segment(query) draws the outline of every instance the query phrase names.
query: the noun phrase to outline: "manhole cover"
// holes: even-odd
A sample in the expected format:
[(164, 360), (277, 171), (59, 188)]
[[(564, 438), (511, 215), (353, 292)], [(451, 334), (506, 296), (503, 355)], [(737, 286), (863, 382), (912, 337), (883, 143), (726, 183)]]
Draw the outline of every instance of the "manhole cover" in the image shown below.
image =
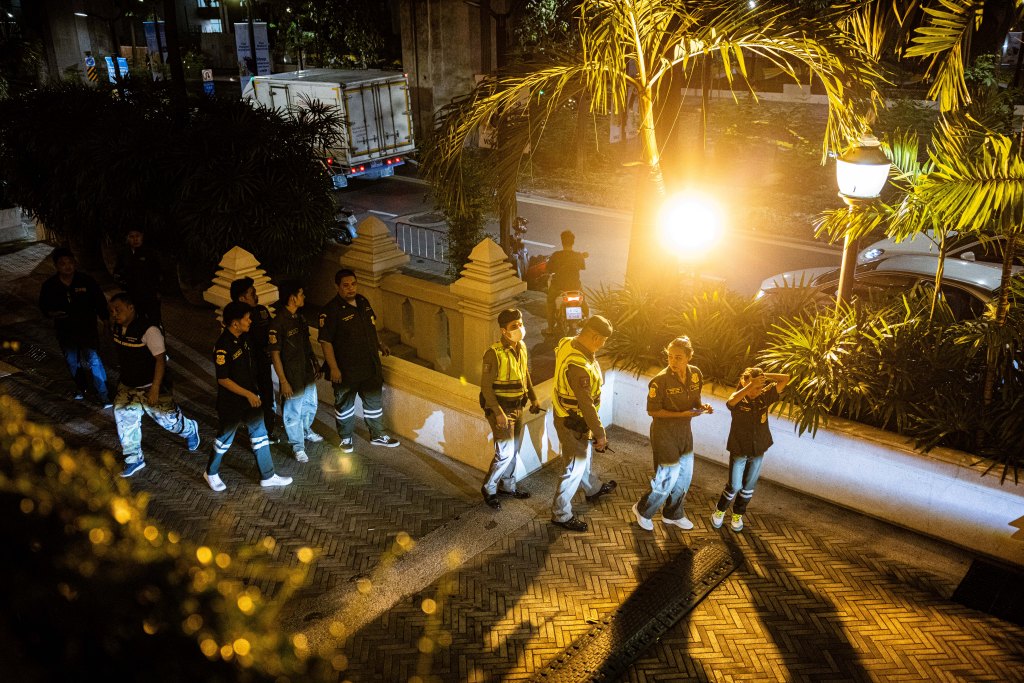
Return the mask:
[(618, 680), (646, 648), (666, 632), (691, 610), (740, 564), (739, 558), (734, 558), (723, 544), (717, 542), (682, 551), (675, 559), (652, 575), (615, 611), (603, 617), (591, 631), (575, 641), (533, 677), (533, 681), (574, 683)]
[(406, 223), (421, 225), (433, 225), (446, 222), (442, 214), (435, 212), (426, 212), (411, 215), (404, 219)]

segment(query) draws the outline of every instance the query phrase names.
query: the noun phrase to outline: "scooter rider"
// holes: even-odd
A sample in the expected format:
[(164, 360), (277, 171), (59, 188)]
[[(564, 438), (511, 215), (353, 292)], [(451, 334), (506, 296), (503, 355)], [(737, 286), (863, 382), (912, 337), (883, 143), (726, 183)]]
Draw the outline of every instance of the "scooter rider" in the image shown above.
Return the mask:
[(547, 296), (547, 317), (548, 327), (543, 333), (548, 334), (553, 334), (555, 330), (556, 318), (556, 299), (562, 292), (580, 290), (582, 286), (580, 275), (580, 271), (586, 268), (585, 260), (589, 254), (585, 252), (577, 252), (573, 250), (575, 236), (572, 231), (566, 230), (561, 233), (562, 250), (552, 253), (548, 261), (547, 270), (550, 275)]

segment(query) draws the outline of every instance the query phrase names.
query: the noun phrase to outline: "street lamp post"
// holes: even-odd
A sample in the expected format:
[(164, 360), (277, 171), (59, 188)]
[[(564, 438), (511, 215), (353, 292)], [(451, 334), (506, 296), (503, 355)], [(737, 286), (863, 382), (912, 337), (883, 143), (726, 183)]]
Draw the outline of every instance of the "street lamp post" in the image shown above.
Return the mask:
[(255, 38), (254, 21), (254, 0), (244, 0), (247, 8), (248, 28), (248, 34), (251, 63), (251, 75), (256, 76), (258, 72), (256, 42)]
[[(879, 141), (873, 135), (863, 135), (857, 144), (837, 159), (836, 170), (840, 196), (849, 208), (851, 219), (854, 211), (869, 204), (878, 198), (886, 182), (890, 167), (889, 160), (881, 149)], [(844, 239), (839, 288), (837, 294), (837, 306), (850, 299), (854, 278), (857, 254), (858, 238), (852, 238), (849, 229)]]

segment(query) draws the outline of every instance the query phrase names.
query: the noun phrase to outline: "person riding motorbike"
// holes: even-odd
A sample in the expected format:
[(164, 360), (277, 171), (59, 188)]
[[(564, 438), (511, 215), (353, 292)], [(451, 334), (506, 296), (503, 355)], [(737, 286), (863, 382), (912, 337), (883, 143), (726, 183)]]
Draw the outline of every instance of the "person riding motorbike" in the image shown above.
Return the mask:
[[(585, 259), (590, 255), (586, 252), (578, 252), (573, 250), (575, 236), (572, 231), (566, 230), (561, 233), (562, 250), (552, 253), (547, 264), (547, 271), (550, 276), (547, 294), (547, 316), (548, 328), (544, 331), (545, 335), (555, 333), (557, 311), (556, 302), (561, 293), (569, 291), (582, 291), (582, 285), (579, 272), (586, 268)], [(584, 311), (585, 318), (588, 311)]]

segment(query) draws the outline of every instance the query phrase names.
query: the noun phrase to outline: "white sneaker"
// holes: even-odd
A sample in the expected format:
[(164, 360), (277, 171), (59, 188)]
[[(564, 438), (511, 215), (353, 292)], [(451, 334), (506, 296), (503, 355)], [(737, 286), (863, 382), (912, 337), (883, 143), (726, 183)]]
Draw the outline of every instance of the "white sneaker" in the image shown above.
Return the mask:
[(261, 480), (260, 484), (263, 487), (281, 487), (289, 485), (293, 481), (291, 477), (284, 477), (274, 474), (269, 478)]
[(724, 520), (725, 516), (725, 512), (716, 510), (713, 514), (711, 518), (711, 522), (713, 527), (717, 529), (722, 527)]
[(673, 519), (663, 518), (663, 522), (664, 524), (678, 527), (684, 530), (690, 530), (694, 528), (694, 524), (685, 516), (678, 519)]
[(216, 474), (211, 475), (204, 472), (204, 478), (212, 490), (217, 492), (224, 491), (227, 487), (218, 475)]
[(643, 529), (649, 531), (653, 531), (654, 527), (652, 520), (642, 516), (638, 509), (638, 503), (634, 503), (632, 510), (636, 518), (638, 525)]
[(315, 432), (311, 431), (305, 435), (305, 440), (311, 443), (319, 443), (324, 441), (324, 437)]
[(293, 454), (297, 462), (304, 463), (308, 462), (308, 457), (305, 451), (299, 451)]
[(744, 527), (743, 519), (742, 515), (737, 514), (733, 514), (731, 520), (730, 526), (733, 531), (737, 532), (741, 531)]

